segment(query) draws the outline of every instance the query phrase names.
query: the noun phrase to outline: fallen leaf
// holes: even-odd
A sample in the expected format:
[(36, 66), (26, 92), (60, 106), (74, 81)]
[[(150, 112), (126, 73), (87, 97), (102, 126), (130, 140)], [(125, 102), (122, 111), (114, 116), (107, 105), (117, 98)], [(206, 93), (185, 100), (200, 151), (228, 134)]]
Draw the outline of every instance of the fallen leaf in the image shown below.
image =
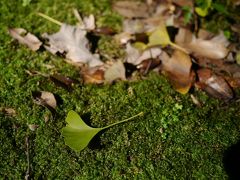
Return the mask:
[(117, 33), (111, 28), (109, 27), (98, 27), (100, 28), (96, 28), (92, 31), (97, 35), (113, 35)]
[(148, 47), (159, 46), (165, 46), (169, 45), (188, 54), (188, 51), (184, 49), (185, 48), (179, 46), (171, 41), (167, 31), (166, 27), (163, 23), (157, 27), (154, 31), (150, 33), (149, 38), (149, 43), (147, 45)]
[(193, 1), (191, 0), (173, 0), (172, 2), (176, 4), (177, 4), (177, 5), (182, 7), (183, 6), (187, 6), (192, 8), (193, 6)]
[(191, 53), (192, 53), (205, 57), (213, 59), (221, 59), (227, 56), (228, 52), (229, 52), (227, 48), (226, 47), (226, 38), (225, 40), (221, 34), (220, 36), (222, 37), (217, 37), (217, 36), (211, 39), (207, 40), (196, 38), (192, 33), (192, 32), (186, 29), (180, 28), (178, 33), (176, 37), (176, 43), (183, 47), (184, 47)]
[(65, 24), (62, 24), (60, 31), (52, 35), (44, 34), (43, 37), (49, 41), (49, 46), (45, 45), (44, 47), (49, 51), (54, 54), (58, 52), (62, 54), (66, 53), (66, 58), (71, 60), (76, 63), (85, 63), (92, 67), (103, 65), (103, 63), (99, 58), (98, 54), (94, 54), (90, 53), (89, 42), (87, 38), (86, 39), (87, 31), (78, 27)]
[(77, 81), (67, 77), (60, 74), (52, 74), (54, 75), (50, 75), (50, 79), (57, 85), (64, 88), (69, 91), (72, 91), (73, 90), (73, 86), (72, 88), (73, 84)]
[(15, 39), (19, 41), (18, 42), (25, 45), (29, 48), (34, 51), (37, 51), (40, 47), (42, 44), (42, 43), (37, 37), (32, 34), (28, 32), (27, 34), (27, 31), (25, 29), (21, 28), (11, 28), (8, 30), (10, 35)]
[(84, 83), (89, 84), (102, 84), (104, 81), (104, 70), (97, 68), (86, 68), (88, 69), (84, 69), (81, 71), (81, 75), (83, 76)]
[(39, 105), (41, 105), (48, 108), (51, 112), (55, 112), (56, 106), (57, 106), (57, 102), (55, 97), (53, 93), (45, 91), (36, 91), (32, 92), (32, 95), (34, 99), (34, 102)]
[(39, 126), (40, 125), (30, 124), (28, 126), (31, 131), (35, 131)]
[(140, 73), (143, 73), (141, 74), (146, 75), (149, 71), (150, 70), (151, 70), (158, 67), (161, 63), (162, 62), (158, 59), (154, 59), (150, 58), (151, 59), (147, 59), (141, 62), (142, 63), (138, 65), (137, 68), (138, 70), (139, 68)]
[(146, 30), (147, 30), (143, 21), (144, 20), (136, 19), (125, 19), (123, 22), (123, 32), (129, 33), (130, 34), (134, 34), (146, 32)]
[(176, 90), (177, 91), (182, 94), (186, 94), (189, 90), (192, 84), (193, 78), (194, 78), (194, 74), (192, 70), (191, 72), (191, 68), (192, 64), (190, 56), (181, 51), (177, 50), (176, 50), (172, 53), (174, 54), (170, 57), (166, 54), (168, 53), (163, 52), (160, 58), (162, 61), (163, 66), (163, 70), (167, 75), (167, 76), (170, 80), (173, 86)]
[(120, 61), (116, 61), (118, 62), (113, 63), (113, 65), (111, 66), (105, 71), (104, 78), (106, 82), (111, 83), (116, 80), (120, 79), (122, 80), (126, 80), (126, 71), (124, 66), (122, 62)]
[(230, 63), (217, 59), (212, 59), (200, 56), (195, 56), (195, 61), (199, 66), (203, 68), (207, 68), (211, 69), (215, 72), (219, 74), (227, 74), (231, 76), (234, 76), (240, 72), (240, 66), (238, 64), (234, 63)]
[(223, 99), (224, 101), (228, 101), (232, 99), (233, 97), (233, 92), (231, 88), (227, 82), (224, 78), (215, 74), (209, 69), (199, 69), (197, 72), (198, 77), (199, 81), (198, 86), (205, 91), (210, 95), (214, 97), (219, 99)]
[(12, 108), (8, 107), (0, 107), (0, 112), (2, 112), (8, 116), (16, 116), (16, 110)]
[(119, 14), (125, 17), (130, 18), (145, 18), (149, 16), (148, 8), (146, 4), (144, 3), (133, 1), (118, 1), (113, 4), (113, 10), (117, 11)]
[(68, 114), (66, 119), (66, 123), (67, 123), (66, 127), (62, 128), (62, 134), (64, 138), (65, 144), (67, 145), (74, 150), (78, 152), (82, 151), (83, 149), (87, 147), (89, 143), (96, 134), (103, 130), (114, 126), (121, 123), (126, 122), (134, 118), (143, 114), (142, 112), (130, 118), (124, 120), (107, 126), (102, 128), (93, 128), (89, 126), (86, 124), (85, 123), (77, 113), (71, 110)]
[(162, 52), (161, 48), (159, 47), (154, 47), (146, 49), (143, 51), (140, 50), (134, 47), (129, 43), (128, 43), (126, 47), (126, 54), (127, 52), (126, 62), (135, 65), (139, 65), (141, 63), (145, 60), (150, 59), (154, 59), (159, 57)]
[(84, 28), (88, 30), (94, 30), (96, 28), (95, 23), (95, 18), (93, 14), (91, 14), (87, 17), (85, 17), (83, 18)]
[(198, 99), (197, 100), (197, 96), (196, 98), (192, 93), (190, 96), (194, 104), (198, 107), (202, 107), (202, 105)]
[(240, 77), (233, 77), (225, 76), (224, 78), (232, 88), (240, 88)]
[(208, 11), (211, 6), (212, 2), (212, 0), (207, 0), (203, 1), (199, 1), (204, 3), (200, 4), (200, 6), (195, 7), (195, 10), (198, 15), (204, 17), (208, 14)]

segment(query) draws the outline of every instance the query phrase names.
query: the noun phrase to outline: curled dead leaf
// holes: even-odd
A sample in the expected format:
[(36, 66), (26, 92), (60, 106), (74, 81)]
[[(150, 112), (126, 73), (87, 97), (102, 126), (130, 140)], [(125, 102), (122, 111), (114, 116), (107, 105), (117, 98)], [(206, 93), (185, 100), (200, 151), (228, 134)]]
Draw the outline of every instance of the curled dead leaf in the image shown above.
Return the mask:
[(209, 69), (199, 69), (197, 72), (198, 77), (199, 81), (198, 86), (205, 91), (210, 95), (213, 97), (227, 101), (231, 100), (233, 97), (233, 92), (231, 88), (225, 79), (221, 76), (219, 76), (215, 74)]
[(145, 3), (144, 3), (137, 1), (129, 1), (125, 0), (127, 1), (118, 1), (113, 4), (113, 10), (117, 11), (119, 14), (125, 17), (130, 18), (145, 18), (149, 16), (148, 8)]
[(83, 63), (87, 64), (91, 67), (93, 67), (103, 65), (103, 62), (99, 59), (99, 55), (90, 53), (90, 47), (88, 39), (86, 38), (87, 32), (86, 30), (76, 26), (66, 25), (68, 24), (62, 24), (60, 31), (52, 35), (44, 34), (43, 37), (49, 41), (49, 46), (45, 45), (44, 47), (53, 54), (56, 54), (58, 51), (61, 55), (62, 54), (66, 53), (66, 58), (67, 58), (76, 63)]
[(73, 86), (72, 88), (73, 84), (77, 81), (75, 80), (74, 80), (69, 77), (64, 76), (60, 74), (52, 74), (54, 75), (50, 75), (50, 79), (57, 85), (64, 88), (69, 91), (72, 91), (73, 90)]
[(173, 86), (176, 90), (177, 91), (182, 94), (186, 94), (189, 90), (191, 88), (192, 82), (194, 78), (194, 73), (191, 69), (192, 64), (191, 59), (189, 55), (179, 50), (175, 50), (170, 58), (167, 54), (168, 53), (163, 52), (160, 57), (161, 60), (163, 65), (163, 70), (166, 74), (167, 76), (170, 80)]
[(41, 105), (48, 108), (51, 112), (55, 112), (56, 106), (57, 106), (57, 102), (55, 97), (53, 93), (45, 91), (36, 91), (32, 92), (32, 95), (34, 99), (34, 102), (39, 105)]
[(30, 124), (28, 126), (31, 131), (35, 131), (39, 126), (40, 125)]
[(192, 32), (186, 29), (182, 28), (180, 28), (178, 33), (176, 37), (176, 43), (183, 47), (185, 47), (189, 52), (194, 53), (201, 56), (213, 59), (221, 59), (226, 57), (229, 51), (226, 47), (227, 42), (225, 38), (220, 34), (220, 35), (208, 40), (197, 38), (192, 34)]
[(16, 116), (16, 114), (17, 114), (15, 109), (8, 107), (0, 107), (0, 112), (3, 112), (5, 115), (10, 116)]
[(104, 70), (97, 68), (89, 68), (87, 69), (83, 69), (81, 72), (82, 78), (83, 76), (84, 83), (89, 84), (102, 84), (104, 81)]
[(9, 30), (8, 31), (12, 38), (16, 39), (20, 43), (25, 45), (29, 48), (34, 51), (37, 51), (40, 47), (42, 44), (42, 42), (34, 35), (28, 32), (27, 34), (27, 31), (25, 29), (21, 28), (9, 28)]
[(139, 65), (143, 61), (149, 59), (154, 59), (159, 57), (162, 52), (161, 48), (159, 47), (154, 47), (146, 49), (143, 51), (139, 50), (131, 45), (129, 42), (126, 47), (126, 54), (127, 52), (126, 62), (135, 65)]
[(113, 63), (113, 65), (108, 68), (105, 72), (104, 76), (105, 80), (107, 83), (111, 83), (116, 80), (120, 79), (122, 80), (126, 80), (126, 71), (123, 63), (119, 60), (117, 62)]

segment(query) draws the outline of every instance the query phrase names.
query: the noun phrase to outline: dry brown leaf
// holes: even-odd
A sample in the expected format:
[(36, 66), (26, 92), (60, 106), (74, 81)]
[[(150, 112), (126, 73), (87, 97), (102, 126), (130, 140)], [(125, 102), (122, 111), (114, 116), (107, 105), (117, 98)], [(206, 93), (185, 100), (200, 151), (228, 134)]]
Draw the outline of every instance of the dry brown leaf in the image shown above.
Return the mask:
[(172, 2), (178, 5), (179, 6), (184, 7), (182, 6), (187, 6), (192, 8), (193, 6), (193, 1), (191, 0), (173, 0)]
[(198, 77), (199, 81), (198, 86), (205, 91), (210, 95), (216, 98), (226, 100), (224, 101), (228, 101), (232, 99), (233, 97), (233, 92), (231, 88), (227, 82), (224, 78), (215, 74), (209, 69), (199, 69), (197, 72)]
[(57, 102), (55, 97), (53, 93), (45, 91), (36, 91), (32, 92), (32, 95), (34, 99), (34, 102), (39, 105), (40, 105), (47, 107), (51, 112), (55, 112), (54, 111), (57, 105)]
[(67, 25), (68, 24), (63, 24), (61, 27), (60, 31), (51, 35), (45, 34), (42, 36), (48, 40), (49, 40), (49, 46), (45, 45), (44, 47), (49, 51), (54, 54), (58, 52), (62, 54), (66, 53), (66, 57), (76, 63), (85, 63), (92, 67), (103, 65), (103, 63), (99, 58), (98, 54), (93, 54), (90, 52), (89, 43), (88, 39), (86, 38), (87, 32), (86, 30), (79, 27)]
[(113, 9), (119, 13), (121, 15), (128, 18), (145, 18), (149, 16), (148, 7), (145, 3), (138, 2), (134, 1), (118, 1), (113, 4)]
[(57, 85), (64, 88), (69, 91), (73, 90), (73, 86), (72, 88), (73, 84), (77, 81), (75, 80), (74, 80), (69, 77), (64, 76), (60, 74), (52, 74), (54, 75), (50, 75), (50, 79)]
[(199, 98), (195, 97), (192, 93), (190, 96), (194, 104), (198, 107), (202, 107), (202, 105), (198, 99)]
[(15, 109), (8, 107), (0, 107), (0, 112), (2, 112), (8, 116), (16, 116), (16, 114), (17, 114)]
[(240, 88), (240, 77), (233, 77), (225, 76), (224, 78), (232, 88)]
[(190, 52), (201, 56), (213, 59), (221, 59), (226, 57), (229, 51), (228, 50), (226, 47), (226, 41), (221, 34), (209, 40), (205, 40), (203, 39), (197, 38), (188, 30), (181, 28), (180, 27), (179, 32), (176, 37), (176, 43), (185, 48)]
[(185, 94), (189, 91), (190, 87), (191, 87), (194, 76), (194, 74), (191, 70), (192, 63), (190, 57), (190, 56), (179, 50), (175, 50), (171, 58), (164, 52), (162, 54), (160, 57), (160, 58), (162, 61), (163, 66), (163, 70), (167, 75), (175, 89), (180, 93)]
[(39, 126), (40, 125), (30, 124), (28, 126), (31, 131), (35, 131)]
[(85, 69), (81, 71), (81, 75), (83, 76), (84, 83), (91, 84), (102, 84), (104, 81), (104, 70), (97, 68), (91, 68), (89, 69)]
[(123, 63), (120, 60), (116, 62), (106, 70), (104, 76), (105, 80), (107, 83), (111, 83), (116, 80), (120, 79), (121, 80), (126, 80), (126, 71)]
[(199, 66), (204, 68), (208, 68), (212, 69), (216, 73), (225, 75), (227, 74), (231, 76), (236, 76), (240, 71), (240, 66), (238, 64), (225, 62), (226, 61), (220, 61), (217, 59), (213, 59), (205, 58), (197, 55), (195, 60)]
[(32, 34), (28, 32), (27, 34), (27, 31), (25, 29), (21, 28), (11, 28), (8, 30), (10, 35), (15, 39), (19, 41), (18, 42), (25, 45), (29, 48), (34, 51), (37, 51), (40, 47), (42, 44), (42, 43), (37, 37)]

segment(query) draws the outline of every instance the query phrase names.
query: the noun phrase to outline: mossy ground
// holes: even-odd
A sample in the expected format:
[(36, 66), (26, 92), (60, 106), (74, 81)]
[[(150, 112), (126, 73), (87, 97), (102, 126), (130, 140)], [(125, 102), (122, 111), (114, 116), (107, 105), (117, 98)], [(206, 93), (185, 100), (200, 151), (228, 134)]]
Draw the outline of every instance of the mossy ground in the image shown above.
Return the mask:
[[(201, 92), (193, 92), (203, 103), (203, 108), (195, 107), (189, 95), (180, 95), (174, 91), (164, 77), (151, 73), (144, 79), (133, 82), (119, 82), (113, 85), (107, 85), (101, 86), (76, 84), (72, 93), (53, 84), (49, 79), (42, 76), (29, 76), (25, 70), (34, 70), (50, 74), (58, 72), (66, 76), (73, 77), (81, 81), (78, 70), (65, 62), (60, 58), (51, 55), (47, 52), (33, 52), (12, 40), (7, 33), (7, 27), (22, 27), (39, 36), (42, 32), (55, 32), (59, 27), (39, 17), (34, 13), (40, 11), (63, 22), (74, 23), (74, 17), (72, 13), (72, 8), (76, 8), (85, 14), (93, 13), (97, 18), (98, 25), (109, 25), (119, 31), (120, 27), (121, 17), (111, 11), (110, 3), (106, 0), (64, 1), (59, 0), (53, 1), (44, 0), (32, 2), (30, 6), (24, 8), (19, 1), (12, 1), (2, 0), (0, 4), (0, 34), (0, 70), (0, 107), (12, 107), (17, 111), (17, 115), (12, 117), (0, 112), (0, 179), (24, 179), (28, 166), (26, 153), (26, 136), (29, 140), (30, 176), (34, 179), (179, 179), (226, 179), (227, 175), (223, 166), (223, 155), (225, 150), (239, 140), (240, 117), (239, 102), (228, 104), (210, 98)], [(77, 112), (94, 127), (100, 127), (126, 118), (143, 111), (145, 115), (131, 122), (111, 128), (98, 136), (98, 141), (80, 153), (76, 153), (66, 146), (59, 130), (65, 125), (64, 119), (71, 108)], [(50, 91), (61, 97), (62, 101), (57, 108), (57, 116), (45, 123), (43, 118), (51, 113), (45, 108), (34, 104), (30, 93), (36, 90)], [(40, 127), (34, 132), (28, 128), (28, 124), (36, 124)], [(112, 50), (109, 42), (102, 42), (107, 53), (107, 46)], [(53, 65), (53, 69), (47, 69), (46, 65)], [(116, 55), (113, 49), (112, 56)]]

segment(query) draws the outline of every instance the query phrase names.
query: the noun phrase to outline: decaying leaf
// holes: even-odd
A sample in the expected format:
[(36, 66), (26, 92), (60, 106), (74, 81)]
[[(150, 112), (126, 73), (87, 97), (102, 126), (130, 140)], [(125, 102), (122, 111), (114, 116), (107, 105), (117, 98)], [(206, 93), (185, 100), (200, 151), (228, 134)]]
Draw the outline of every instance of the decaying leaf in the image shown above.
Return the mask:
[(205, 91), (210, 95), (216, 98), (222, 99), (226, 101), (228, 101), (232, 99), (233, 97), (233, 92), (231, 88), (224, 78), (215, 74), (209, 69), (199, 69), (197, 72), (198, 77), (199, 81), (198, 86)]
[(213, 70), (215, 72), (219, 74), (227, 74), (231, 76), (236, 76), (240, 71), (240, 66), (238, 64), (225, 62), (225, 61), (217, 59), (213, 59), (207, 58), (200, 56), (194, 56), (196, 57), (195, 60), (199, 66), (205, 68), (209, 68)]
[(32, 95), (34, 99), (34, 102), (39, 105), (41, 105), (48, 108), (51, 112), (54, 112), (57, 105), (57, 102), (55, 97), (53, 93), (45, 91), (35, 91), (31, 93), (33, 94)]
[(176, 43), (186, 48), (189, 52), (194, 53), (201, 56), (213, 59), (221, 59), (227, 56), (228, 52), (229, 52), (227, 48), (226, 47), (226, 40), (221, 34), (218, 38), (217, 36), (211, 39), (207, 40), (196, 38), (192, 33), (192, 32), (186, 29), (181, 28), (180, 27), (179, 32), (176, 37)]
[(163, 67), (163, 71), (166, 73), (172, 84), (176, 90), (177, 91), (183, 94), (186, 94), (189, 90), (192, 84), (193, 79), (194, 75), (191, 69), (192, 64), (190, 56), (181, 51), (177, 50), (176, 49), (173, 53), (173, 54), (170, 58), (164, 51), (162, 54), (160, 58), (162, 61)]
[(150, 58), (151, 59), (147, 59), (141, 62), (137, 67), (138, 70), (139, 68), (140, 73), (143, 73), (141, 74), (146, 75), (149, 71), (150, 70), (157, 68), (161, 63), (160, 59), (156, 58), (158, 59), (154, 59)]
[(174, 3), (182, 7), (184, 6), (193, 7), (193, 1), (191, 0), (173, 0), (173, 4)]
[(87, 125), (81, 118), (77, 113), (71, 110), (68, 114), (66, 120), (67, 125), (62, 130), (62, 134), (64, 137), (65, 144), (67, 145), (74, 150), (78, 152), (82, 151), (83, 149), (87, 147), (89, 143), (95, 135), (96, 135), (101, 131), (105, 129), (109, 128), (121, 123), (126, 122), (134, 118), (143, 114), (142, 112), (132, 117), (113, 124), (107, 126), (102, 128), (93, 128)]
[(240, 77), (233, 77), (225, 76), (224, 78), (232, 88), (240, 88)]
[(127, 1), (118, 1), (113, 4), (113, 9), (119, 13), (121, 15), (128, 18), (141, 18), (148, 17), (149, 15), (148, 8), (145, 3), (138, 2), (134, 1), (129, 1), (125, 0)]
[(141, 33), (146, 32), (146, 29), (143, 21), (139, 19), (125, 19), (123, 22), (123, 32), (131, 34)]
[(40, 125), (30, 124), (28, 126), (31, 131), (35, 131), (39, 126)]
[(199, 98), (195, 97), (192, 93), (190, 96), (193, 102), (197, 107), (201, 107), (202, 105), (198, 99)]
[(62, 24), (60, 31), (52, 35), (44, 34), (43, 37), (49, 41), (49, 46), (44, 46), (47, 50), (54, 54), (58, 52), (62, 54), (66, 53), (66, 57), (76, 63), (83, 63), (87, 64), (91, 67), (93, 67), (103, 65), (103, 62), (98, 58), (100, 57), (96, 54), (92, 54), (89, 49), (89, 42), (87, 38), (86, 39), (87, 31), (79, 27), (65, 24)]
[(104, 78), (106, 82), (111, 83), (116, 80), (120, 79), (122, 80), (126, 80), (126, 71), (124, 66), (122, 62), (120, 61), (116, 61), (118, 62), (113, 63), (113, 65), (111, 66), (105, 71)]
[(5, 115), (10, 116), (16, 116), (16, 114), (17, 114), (15, 109), (8, 107), (0, 107), (0, 112), (3, 112)]
[(89, 69), (84, 69), (81, 71), (81, 75), (83, 76), (84, 83), (91, 84), (102, 84), (104, 81), (104, 70), (97, 68), (87, 68)]
[(27, 34), (27, 31), (25, 29), (21, 28), (11, 28), (8, 30), (10, 35), (15, 39), (19, 41), (18, 42), (25, 45), (29, 48), (34, 51), (37, 51), (40, 47), (42, 44), (42, 43), (37, 37), (32, 34), (28, 32)]
[(60, 74), (52, 74), (54, 75), (50, 75), (50, 79), (57, 85), (64, 88), (69, 91), (73, 90), (72, 89), (73, 84), (76, 82), (76, 81), (68, 77), (64, 76)]
[(139, 65), (143, 61), (149, 59), (155, 59), (155, 58), (159, 57), (162, 52), (161, 48), (159, 47), (155, 47), (149, 48), (143, 51), (139, 50), (131, 45), (129, 42), (126, 47), (126, 51), (127, 55), (126, 60), (127, 63), (130, 63), (134, 65)]

